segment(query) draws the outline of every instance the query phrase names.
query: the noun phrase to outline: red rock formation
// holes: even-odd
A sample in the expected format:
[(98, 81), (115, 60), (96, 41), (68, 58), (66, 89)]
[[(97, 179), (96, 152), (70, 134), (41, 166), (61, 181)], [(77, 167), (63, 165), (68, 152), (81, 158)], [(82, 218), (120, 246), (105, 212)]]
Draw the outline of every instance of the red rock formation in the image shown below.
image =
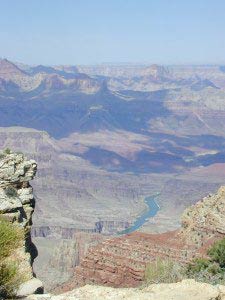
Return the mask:
[(148, 234), (136, 232), (128, 235), (117, 238), (109, 239), (89, 249), (88, 253), (79, 266), (75, 270), (73, 278), (67, 284), (63, 286), (63, 291), (72, 289), (75, 285), (76, 286), (88, 283), (93, 283), (107, 285), (117, 287), (128, 287), (140, 285), (143, 280), (146, 266), (149, 262), (154, 261), (157, 257), (166, 258), (170, 257), (171, 259), (178, 260), (183, 263), (188, 262), (195, 254), (191, 247), (185, 245), (181, 240), (177, 239), (178, 231), (161, 234)]
[(194, 254), (186, 249), (181, 250), (182, 244), (176, 240), (176, 232), (171, 232), (160, 235), (153, 235), (141, 233), (133, 233), (124, 237), (116, 238), (108, 240), (89, 250), (88, 255), (83, 260), (80, 265), (75, 271), (76, 280), (86, 283), (87, 279), (94, 283), (105, 284), (115, 286), (138, 286), (143, 279), (146, 264), (158, 257), (165, 258), (169, 257), (185, 262)]
[(87, 254), (78, 267), (75, 268), (74, 276), (67, 284), (62, 287), (62, 291), (73, 289), (76, 286), (88, 283), (92, 283), (117, 287), (127, 287), (140, 285), (144, 278), (145, 269), (147, 264), (157, 258), (167, 259), (168, 258), (183, 264), (198, 256), (205, 256), (208, 248), (214, 241), (223, 237), (225, 233), (225, 224), (224, 219), (225, 213), (225, 187), (221, 187), (216, 195), (210, 195), (185, 211), (182, 220), (182, 228), (176, 231), (159, 234), (147, 234), (136, 232), (128, 235), (106, 240), (94, 247), (90, 248)]

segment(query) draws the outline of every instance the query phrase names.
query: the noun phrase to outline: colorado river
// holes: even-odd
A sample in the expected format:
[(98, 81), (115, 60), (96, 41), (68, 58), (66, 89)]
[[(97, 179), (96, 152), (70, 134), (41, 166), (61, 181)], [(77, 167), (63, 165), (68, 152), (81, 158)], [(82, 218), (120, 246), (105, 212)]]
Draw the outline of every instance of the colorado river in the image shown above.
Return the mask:
[(152, 217), (153, 217), (156, 215), (160, 208), (158, 204), (157, 204), (155, 200), (159, 194), (158, 192), (157, 194), (156, 194), (152, 196), (146, 197), (144, 201), (148, 207), (149, 208), (145, 210), (142, 215), (138, 217), (132, 226), (118, 233), (121, 234), (127, 234), (137, 230)]

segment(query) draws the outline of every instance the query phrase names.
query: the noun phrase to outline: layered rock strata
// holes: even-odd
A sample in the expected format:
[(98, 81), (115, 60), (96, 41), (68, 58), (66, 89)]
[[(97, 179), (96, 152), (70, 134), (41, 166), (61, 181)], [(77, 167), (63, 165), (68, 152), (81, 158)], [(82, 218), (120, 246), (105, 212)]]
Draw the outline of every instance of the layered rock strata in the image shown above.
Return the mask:
[(132, 287), (139, 286), (142, 282), (144, 278), (146, 265), (157, 258), (165, 259), (169, 257), (184, 264), (194, 257), (195, 253), (191, 248), (182, 243), (182, 241), (177, 239), (177, 231), (160, 234), (148, 234), (137, 232), (128, 235), (106, 240), (96, 246), (89, 248), (87, 255), (82, 259), (80, 264), (75, 270), (73, 278), (66, 284), (62, 287), (61, 291), (67, 291), (72, 289), (76, 286), (83, 285), (87, 283), (103, 284), (108, 286), (119, 287)]
[(219, 239), (223, 238), (225, 233), (225, 185), (219, 189), (216, 195), (209, 195), (186, 210), (182, 217), (182, 226), (180, 230), (159, 234), (148, 234), (137, 232), (128, 235), (106, 240), (94, 247), (90, 248), (87, 254), (83, 259), (78, 267), (75, 268), (74, 276), (67, 284), (62, 287), (63, 291), (70, 290), (76, 286), (91, 283), (102, 284), (115, 287), (126, 287), (137, 286), (141, 284), (144, 278), (146, 266), (149, 262), (153, 261), (158, 258), (174, 260), (182, 264), (187, 263), (195, 257), (206, 256), (207, 250), (212, 243)]
[(194, 205), (187, 208), (184, 212), (181, 218), (182, 226), (179, 236), (188, 243), (198, 248), (205, 245), (208, 242), (212, 240), (222, 238), (225, 234), (225, 186), (221, 186), (216, 194), (210, 194)]
[(36, 173), (37, 165), (34, 160), (27, 160), (23, 154), (8, 152), (0, 154), (0, 213), (2, 217), (7, 219), (18, 226), (24, 228), (25, 235), (25, 239), (23, 244), (20, 248), (16, 249), (12, 255), (11, 259), (16, 260), (19, 264), (19, 271), (25, 280), (31, 280), (34, 276), (32, 268), (33, 259), (37, 256), (37, 251), (31, 240), (31, 235), (32, 215), (34, 210), (35, 202), (33, 194), (33, 190), (29, 182), (29, 181), (33, 179)]

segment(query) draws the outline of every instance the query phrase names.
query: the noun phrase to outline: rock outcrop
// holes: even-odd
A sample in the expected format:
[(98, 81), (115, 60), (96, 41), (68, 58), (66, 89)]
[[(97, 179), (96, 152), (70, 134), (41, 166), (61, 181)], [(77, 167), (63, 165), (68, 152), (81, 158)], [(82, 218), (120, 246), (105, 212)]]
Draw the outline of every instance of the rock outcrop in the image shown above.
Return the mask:
[[(32, 216), (35, 204), (32, 187), (30, 186), (29, 181), (33, 179), (36, 173), (37, 165), (34, 160), (27, 160), (22, 153), (13, 153), (9, 150), (1, 154), (0, 155), (0, 213), (2, 217), (19, 226), (24, 228), (25, 238), (23, 246), (15, 250), (11, 256), (11, 260), (16, 260), (19, 264), (19, 272), (24, 279), (28, 281), (34, 278), (32, 267), (33, 261), (37, 254), (36, 248), (31, 240), (31, 234)], [(41, 288), (40, 284), (39, 288)]]
[(208, 241), (212, 240), (217, 239), (225, 235), (225, 186), (222, 186), (215, 195), (210, 194), (194, 205), (187, 208), (184, 212), (181, 219), (182, 225), (180, 234), (180, 238), (183, 238), (188, 244), (194, 245), (198, 248), (204, 245)]
[(181, 240), (177, 239), (177, 231), (160, 234), (148, 234), (137, 232), (132, 233), (127, 235), (106, 240), (94, 247), (90, 247), (86, 256), (81, 261), (80, 265), (75, 268), (74, 275), (67, 283), (62, 286), (61, 291), (67, 291), (72, 289), (77, 286), (83, 285), (89, 283), (118, 287), (137, 287), (142, 283), (145, 273), (146, 265), (157, 258), (165, 259), (169, 258), (184, 264), (186, 263), (194, 257), (196, 253), (192, 249), (192, 248), (183, 244)]
[(90, 248), (87, 254), (81, 261), (80, 265), (75, 269), (73, 278), (66, 284), (62, 286), (62, 291), (67, 291), (77, 286), (89, 283), (101, 284), (116, 287), (132, 287), (140, 285), (144, 279), (146, 265), (157, 258), (168, 259), (184, 264), (188, 263), (195, 257), (203, 257), (207, 255), (207, 250), (212, 243), (219, 239), (223, 238), (225, 233), (225, 188), (223, 185), (215, 195), (210, 195), (184, 211), (182, 219), (182, 227), (178, 230), (161, 234), (148, 234), (137, 232), (128, 235), (106, 240), (96, 246)]
[(181, 282), (169, 284), (154, 284), (140, 289), (140, 288), (117, 289), (113, 288), (98, 286), (94, 286), (88, 285), (86, 286), (61, 295), (53, 296), (54, 295), (31, 296), (27, 298), (30, 300), (95, 300), (108, 300), (113, 299), (120, 300), (124, 299), (131, 300), (195, 300), (225, 300), (225, 286), (213, 286), (209, 284), (196, 282), (193, 280), (184, 280)]

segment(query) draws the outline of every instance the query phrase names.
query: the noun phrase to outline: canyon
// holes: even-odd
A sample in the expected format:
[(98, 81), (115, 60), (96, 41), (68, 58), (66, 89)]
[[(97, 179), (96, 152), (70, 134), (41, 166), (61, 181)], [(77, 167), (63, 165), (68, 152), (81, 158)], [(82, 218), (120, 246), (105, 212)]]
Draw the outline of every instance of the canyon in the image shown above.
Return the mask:
[[(69, 281), (56, 288), (54, 292), (64, 292), (60, 295), (42, 294), (43, 288), (41, 281), (34, 277), (32, 265), (38, 254), (35, 246), (31, 240), (32, 215), (34, 211), (35, 201), (32, 188), (29, 182), (36, 175), (37, 165), (34, 160), (29, 160), (21, 153), (14, 153), (7, 149), (0, 155), (0, 210), (2, 217), (17, 225), (23, 227), (26, 233), (21, 247), (12, 252), (10, 259), (19, 262), (19, 271), (25, 280), (17, 292), (17, 296), (23, 299), (37, 300), (92, 299), (110, 299), (114, 298), (119, 299), (166, 299), (191, 299), (225, 299), (225, 287), (221, 285), (214, 286), (206, 283), (196, 282), (191, 279), (186, 279), (176, 283), (143, 285), (146, 265), (159, 258), (172, 260), (184, 265), (197, 257), (207, 257), (207, 249), (216, 241), (224, 238), (225, 232), (224, 220), (225, 204), (225, 186), (221, 186), (216, 194), (209, 194), (195, 204), (185, 209), (181, 219), (181, 228), (177, 230), (159, 234), (149, 234), (137, 232), (113, 238), (104, 238), (94, 232), (91, 236), (87, 233), (81, 232), (67, 236), (68, 240), (61, 242), (61, 246), (56, 249), (54, 257), (55, 261), (50, 261), (53, 265), (57, 264), (58, 277), (62, 274), (69, 264), (75, 266), (71, 272), (73, 274)], [(45, 276), (51, 276), (50, 272), (46, 270)], [(117, 287), (117, 289), (106, 287), (102, 285)], [(76, 267), (76, 260), (79, 260), (79, 266)], [(85, 287), (73, 288), (84, 285)]]
[(123, 236), (111, 239), (107, 239), (95, 246), (90, 247), (85, 257), (81, 260), (80, 265), (75, 268), (73, 277), (58, 290), (65, 291), (71, 290), (76, 286), (88, 284), (93, 284), (117, 287), (137, 287), (144, 283), (146, 266), (151, 262), (160, 258), (165, 260), (168, 259), (182, 264), (186, 264), (197, 257), (207, 257), (207, 249), (217, 240), (221, 240), (225, 235), (225, 224), (224, 220), (225, 216), (225, 186), (222, 186), (215, 195), (211, 194), (199, 201), (194, 205), (187, 208), (184, 212), (181, 218), (181, 228), (177, 230), (159, 234), (149, 234), (136, 232)]
[[(40, 254), (34, 264), (35, 273), (42, 279), (47, 290), (53, 289), (72, 278), (74, 270), (81, 263), (93, 246), (104, 245), (110, 248), (109, 240), (133, 225), (138, 218), (146, 209), (145, 198), (159, 193), (157, 200), (160, 209), (154, 217), (150, 218), (139, 229), (141, 242), (145, 235), (177, 230), (181, 226), (180, 217), (184, 209), (209, 193), (214, 193), (225, 181), (224, 123), (225, 113), (224, 99), (225, 93), (225, 74), (222, 66), (160, 66), (156, 65), (90, 66), (27, 66), (4, 59), (0, 62), (0, 148), (24, 152), (29, 159), (35, 159), (38, 164), (38, 172), (33, 184), (35, 190), (36, 208), (33, 218), (32, 236)], [(139, 233), (133, 233), (125, 238), (127, 244), (138, 241)], [(119, 237), (119, 240), (123, 246), (123, 237)]]

